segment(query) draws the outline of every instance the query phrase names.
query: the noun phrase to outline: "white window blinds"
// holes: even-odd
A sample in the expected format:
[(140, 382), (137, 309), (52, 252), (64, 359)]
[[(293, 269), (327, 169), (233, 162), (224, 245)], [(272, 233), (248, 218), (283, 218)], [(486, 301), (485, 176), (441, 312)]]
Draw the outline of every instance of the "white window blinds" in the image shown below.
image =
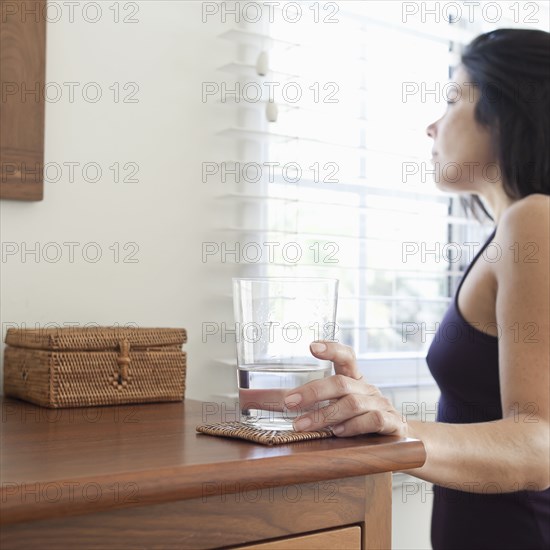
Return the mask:
[[(337, 339), (353, 348), (372, 382), (391, 385), (431, 383), (423, 357), (464, 270), (492, 228), (465, 216), (457, 197), (437, 190), (430, 160), (431, 142), (424, 129), (442, 114), (451, 90), (445, 86), (461, 46), (489, 27), (519, 25), (509, 5), (497, 24), (484, 19), (481, 13), (470, 22), (463, 2), (455, 2), (437, 17), (429, 14), (436, 2), (363, 2), (280, 2), (256, 22), (251, 11), (237, 23), (231, 15), (221, 39), (229, 41), (228, 58), (220, 66), (218, 106), (230, 122), (219, 130), (217, 139), (224, 143), (218, 165), (206, 170), (204, 181), (218, 181), (220, 211), (217, 244), (227, 247), (219, 265), (222, 277), (295, 275), (337, 277), (340, 281)], [(227, 300), (227, 320), (231, 318), (229, 287), (222, 284)], [(539, 5), (539, 27), (548, 16)], [(227, 342), (227, 361), (233, 357), (232, 343)], [(413, 10), (427, 6), (425, 14)]]

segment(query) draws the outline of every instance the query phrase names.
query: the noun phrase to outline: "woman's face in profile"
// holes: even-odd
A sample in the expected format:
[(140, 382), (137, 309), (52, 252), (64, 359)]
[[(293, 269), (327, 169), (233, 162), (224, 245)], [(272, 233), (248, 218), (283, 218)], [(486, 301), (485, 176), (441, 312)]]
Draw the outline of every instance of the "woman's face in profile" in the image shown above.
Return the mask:
[(435, 178), (437, 186), (442, 190), (460, 193), (478, 193), (499, 179), (499, 172), (491, 145), (491, 138), (489, 128), (483, 126), (475, 120), (475, 108), (481, 92), (478, 87), (474, 87), (465, 69), (460, 65), (455, 71), (447, 93), (447, 108), (443, 116), (427, 127), (427, 133), (434, 140), (432, 161), (436, 172)]

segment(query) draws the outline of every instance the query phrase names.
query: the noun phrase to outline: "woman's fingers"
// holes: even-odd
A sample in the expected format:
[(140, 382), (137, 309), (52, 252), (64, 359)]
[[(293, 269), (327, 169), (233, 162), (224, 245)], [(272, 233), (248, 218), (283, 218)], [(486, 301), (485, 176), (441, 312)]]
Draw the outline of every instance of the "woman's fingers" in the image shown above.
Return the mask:
[(323, 379), (314, 381), (289, 391), (284, 404), (290, 409), (300, 408), (304, 410), (319, 402), (338, 399), (350, 394), (380, 395), (380, 391), (374, 386), (368, 384), (364, 381), (356, 363), (355, 355), (353, 348), (335, 342), (323, 341), (315, 341), (310, 346), (312, 354), (321, 359), (333, 361), (335, 367), (336, 375)]
[(315, 341), (310, 346), (310, 350), (313, 355), (320, 359), (332, 361), (334, 364), (335, 372), (359, 380), (362, 376), (357, 366), (355, 354), (353, 348), (335, 342), (325, 341)]
[(318, 409), (304, 414), (295, 420), (294, 425), (295, 429), (299, 431), (310, 430), (315, 430), (341, 424), (352, 418), (367, 414), (382, 412), (391, 409), (391, 405), (387, 399), (381, 395), (365, 395), (349, 394), (336, 401)]
[(402, 437), (408, 437), (408, 424), (394, 412), (388, 411), (373, 410), (365, 414), (351, 418), (342, 423), (332, 426), (332, 430), (335, 435), (339, 437), (348, 437), (368, 433), (377, 433), (385, 435), (394, 435)]
[[(354, 351), (351, 347), (328, 341), (315, 341), (310, 346), (310, 350), (316, 358), (333, 361), (336, 374), (328, 378), (314, 381), (289, 391), (284, 401), (287, 408), (294, 412), (305, 412), (294, 421), (294, 427), (296, 431), (316, 430), (330, 426), (336, 435), (344, 437), (367, 433), (389, 434), (407, 436), (407, 424), (399, 415), (389, 400), (383, 395), (377, 387), (369, 384), (363, 378), (357, 364)], [(319, 409), (311, 408), (316, 404), (323, 404)]]
[(341, 374), (337, 374), (327, 378), (310, 382), (291, 391), (284, 400), (286, 405), (289, 409), (298, 408), (307, 408), (321, 401), (338, 399), (351, 394), (380, 395), (380, 392), (376, 386), (369, 385), (361, 380), (356, 380)]

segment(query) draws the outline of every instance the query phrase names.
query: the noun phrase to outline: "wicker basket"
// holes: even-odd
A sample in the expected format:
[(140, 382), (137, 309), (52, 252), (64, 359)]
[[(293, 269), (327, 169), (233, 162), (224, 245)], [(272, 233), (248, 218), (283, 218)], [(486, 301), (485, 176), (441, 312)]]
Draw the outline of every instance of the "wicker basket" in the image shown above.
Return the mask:
[(7, 345), (4, 354), (4, 394), (50, 408), (75, 407), (183, 400), (185, 389), (186, 355), (180, 347), (187, 341), (185, 329), (161, 328), (72, 327), (47, 329), (8, 329), (5, 341)]

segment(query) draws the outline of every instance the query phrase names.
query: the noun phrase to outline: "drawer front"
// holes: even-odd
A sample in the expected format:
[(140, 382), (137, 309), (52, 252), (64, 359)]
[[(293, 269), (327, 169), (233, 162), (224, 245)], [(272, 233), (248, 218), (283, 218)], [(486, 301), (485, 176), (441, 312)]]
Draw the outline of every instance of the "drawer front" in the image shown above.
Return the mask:
[(276, 541), (240, 547), (244, 550), (296, 550), (298, 547), (301, 550), (361, 550), (361, 529), (358, 525), (353, 527), (341, 528), (308, 535), (287, 538)]

